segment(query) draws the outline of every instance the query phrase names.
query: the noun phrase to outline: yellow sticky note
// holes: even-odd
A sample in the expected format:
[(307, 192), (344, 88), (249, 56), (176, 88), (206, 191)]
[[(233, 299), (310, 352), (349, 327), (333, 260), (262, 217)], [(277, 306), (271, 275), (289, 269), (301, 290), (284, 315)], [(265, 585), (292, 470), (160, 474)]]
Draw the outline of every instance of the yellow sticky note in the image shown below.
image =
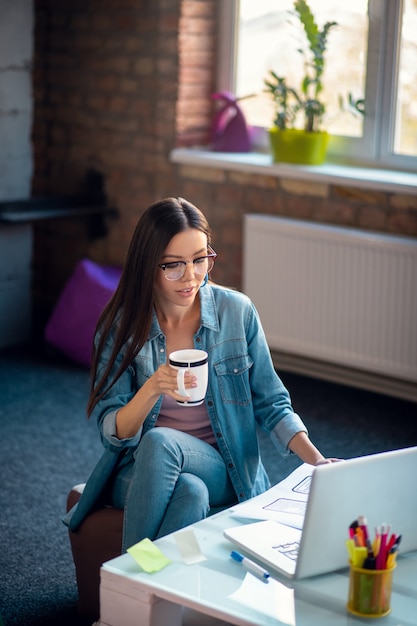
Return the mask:
[(146, 538), (126, 550), (128, 552), (145, 572), (150, 573), (156, 572), (161, 570), (171, 562), (159, 549), (150, 539)]

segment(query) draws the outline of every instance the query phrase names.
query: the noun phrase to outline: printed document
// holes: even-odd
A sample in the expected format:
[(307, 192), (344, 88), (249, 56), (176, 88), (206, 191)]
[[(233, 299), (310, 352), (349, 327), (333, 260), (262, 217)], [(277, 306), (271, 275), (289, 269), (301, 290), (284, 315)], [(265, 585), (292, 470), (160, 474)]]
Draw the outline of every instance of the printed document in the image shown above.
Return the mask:
[(297, 529), (301, 529), (303, 525), (305, 513), (310, 487), (312, 474), (315, 468), (315, 466), (304, 463), (297, 468), (286, 478), (265, 492), (257, 496), (235, 506), (230, 510), (230, 514), (235, 517), (242, 518), (260, 520), (274, 520)]

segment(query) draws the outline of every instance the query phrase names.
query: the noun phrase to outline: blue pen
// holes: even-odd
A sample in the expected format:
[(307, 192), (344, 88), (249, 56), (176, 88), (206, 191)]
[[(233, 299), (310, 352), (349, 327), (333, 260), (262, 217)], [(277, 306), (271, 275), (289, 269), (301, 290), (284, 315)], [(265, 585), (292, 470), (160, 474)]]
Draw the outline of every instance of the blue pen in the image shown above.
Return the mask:
[(236, 551), (233, 550), (230, 556), (236, 561), (241, 563), (246, 569), (248, 571), (267, 584), (269, 581), (270, 574), (261, 567), (254, 562), (247, 558), (242, 555)]

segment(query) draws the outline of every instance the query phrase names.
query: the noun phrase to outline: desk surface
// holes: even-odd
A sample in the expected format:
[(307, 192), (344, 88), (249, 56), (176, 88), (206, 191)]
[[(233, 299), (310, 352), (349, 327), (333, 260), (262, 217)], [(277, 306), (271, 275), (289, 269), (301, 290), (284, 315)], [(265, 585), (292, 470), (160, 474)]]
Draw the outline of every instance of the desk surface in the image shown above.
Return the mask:
[[(299, 581), (293, 581), (274, 575), (267, 585), (245, 571), (244, 567), (230, 559), (230, 553), (234, 546), (223, 537), (223, 529), (239, 524), (239, 520), (231, 517), (229, 511), (224, 511), (186, 529), (192, 529), (205, 560), (191, 565), (185, 564), (173, 533), (155, 542), (172, 563), (158, 573), (147, 574), (141, 570), (130, 555), (125, 554), (104, 564), (101, 570), (101, 589), (102, 613), (107, 594), (112, 595), (111, 602), (120, 594), (120, 601), (117, 621), (102, 615), (102, 623), (117, 626), (146, 623), (140, 620), (129, 618), (127, 597), (134, 598), (134, 602), (142, 602), (144, 598), (159, 598), (235, 625), (275, 626), (282, 624), (301, 626), (334, 626), (365, 622), (346, 611), (349, 579), (348, 569)], [(392, 613), (383, 620), (384, 626), (417, 626), (417, 552), (399, 556), (393, 582)], [(160, 624), (150, 617), (147, 624)], [(122, 617), (126, 608), (126, 620)]]

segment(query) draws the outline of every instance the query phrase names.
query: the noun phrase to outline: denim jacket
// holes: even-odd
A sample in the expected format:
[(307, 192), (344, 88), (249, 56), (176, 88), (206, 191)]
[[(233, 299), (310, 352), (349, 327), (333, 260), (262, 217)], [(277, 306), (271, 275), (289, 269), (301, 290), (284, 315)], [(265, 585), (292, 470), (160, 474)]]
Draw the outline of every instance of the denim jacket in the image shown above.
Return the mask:
[[(300, 417), (294, 413), (288, 392), (275, 371), (259, 316), (252, 302), (242, 293), (208, 283), (200, 289), (201, 313), (201, 324), (194, 338), (194, 347), (208, 352), (209, 380), (205, 402), (219, 451), (225, 462), (238, 500), (242, 501), (257, 495), (271, 486), (260, 458), (256, 429), (256, 423), (269, 433), (279, 452), (283, 455), (288, 454), (288, 442), (298, 432), (307, 430)], [(147, 416), (142, 427), (134, 437), (120, 440), (115, 435), (115, 417), (118, 409), (131, 400), (137, 391), (162, 363), (167, 361), (165, 337), (154, 313), (147, 341), (135, 359), (94, 410), (105, 451), (89, 479), (75, 513), (71, 512), (65, 521), (74, 530), (93, 507), (116, 466), (129, 461), (146, 431), (155, 426), (162, 402), (162, 395)], [(105, 366), (111, 347), (108, 343), (104, 350), (101, 363)]]

